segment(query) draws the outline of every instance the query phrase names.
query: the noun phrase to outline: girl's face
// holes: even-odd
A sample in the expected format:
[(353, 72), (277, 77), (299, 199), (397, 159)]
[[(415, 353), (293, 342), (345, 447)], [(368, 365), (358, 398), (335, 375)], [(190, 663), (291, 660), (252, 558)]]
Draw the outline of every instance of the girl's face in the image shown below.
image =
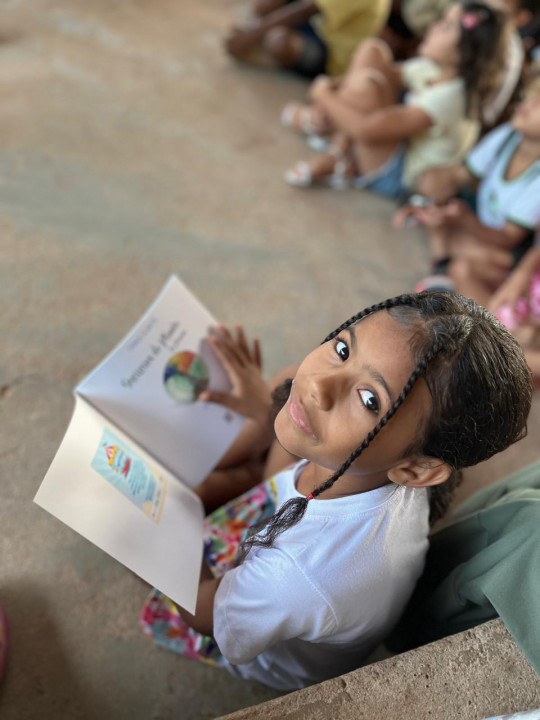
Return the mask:
[(523, 134), (527, 139), (540, 140), (540, 87), (536, 87), (528, 93), (526, 97), (516, 110), (513, 117), (512, 122), (515, 129)]
[[(326, 470), (335, 471), (383, 417), (400, 394), (415, 366), (409, 344), (413, 331), (398, 324), (385, 310), (375, 313), (310, 353), (300, 366), (294, 379), (289, 399), (276, 418), (275, 427), (277, 439), (286, 450)], [(431, 398), (425, 381), (419, 379), (409, 397), (372, 443), (351, 466), (348, 473), (386, 482), (386, 470), (402, 457), (405, 450), (417, 439), (431, 408)]]
[(459, 51), (458, 46), (460, 41), (462, 29), (461, 24), (463, 12), (463, 7), (459, 4), (455, 4), (450, 6), (440, 20), (431, 25), (425, 37), (418, 50), (418, 54), (433, 61), (442, 66), (447, 67), (457, 67), (459, 62)]

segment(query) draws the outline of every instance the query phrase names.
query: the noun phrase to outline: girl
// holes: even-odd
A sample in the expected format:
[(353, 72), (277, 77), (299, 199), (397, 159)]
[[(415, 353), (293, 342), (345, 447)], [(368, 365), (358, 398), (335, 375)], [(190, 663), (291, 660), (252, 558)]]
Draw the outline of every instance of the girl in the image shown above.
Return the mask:
[[(291, 185), (305, 187), (322, 182), (334, 186), (353, 185), (368, 188), (387, 197), (397, 197), (414, 187), (420, 174), (429, 167), (450, 164), (460, 157), (477, 132), (482, 101), (490, 94), (502, 68), (501, 52), (505, 41), (507, 24), (504, 14), (479, 1), (450, 5), (442, 19), (433, 25), (419, 49), (419, 56), (400, 65), (393, 63), (389, 51), (380, 40), (367, 41), (361, 45), (349, 71), (339, 84), (322, 75), (311, 85), (311, 96), (317, 111), (311, 122), (322, 130), (335, 129), (331, 150), (310, 162), (298, 162), (284, 177)], [(398, 100), (405, 90), (403, 103)]]
[[(405, 208), (396, 214), (396, 225), (401, 225), (409, 217), (427, 228), (434, 273), (418, 284), (417, 290), (443, 286), (452, 288), (486, 306), (494, 292), (506, 279), (510, 270), (530, 247), (536, 227), (540, 226), (540, 93), (540, 82), (537, 78), (530, 85), (525, 99), (517, 108), (510, 123), (506, 123), (487, 134), (469, 154), (463, 164), (444, 168), (432, 169), (422, 177), (418, 187), (435, 203), (428, 207)], [(476, 214), (462, 201), (450, 198), (459, 191), (468, 188), (476, 190)]]
[[(282, 406), (275, 419), (275, 434), (284, 452), (284, 463), (304, 458), (208, 518), (206, 556), (216, 576), (204, 564), (195, 616), (190, 615), (154, 592), (142, 615), (145, 628), (157, 641), (190, 656), (216, 662), (242, 677), (256, 679), (277, 689), (293, 690), (351, 670), (382, 641), (399, 617), (421, 572), (428, 543), (429, 522), (438, 519), (448, 506), (460, 469), (488, 458), (522, 437), (531, 401), (530, 375), (518, 343), (490, 313), (460, 296), (446, 293), (428, 293), (392, 298), (356, 314), (328, 336), (305, 360), (281, 390)], [(249, 354), (225, 335), (212, 342), (238, 388), (229, 404), (254, 417), (260, 413), (251, 390), (255, 376)], [(235, 567), (234, 559), (243, 529), (263, 519), (244, 539)]]

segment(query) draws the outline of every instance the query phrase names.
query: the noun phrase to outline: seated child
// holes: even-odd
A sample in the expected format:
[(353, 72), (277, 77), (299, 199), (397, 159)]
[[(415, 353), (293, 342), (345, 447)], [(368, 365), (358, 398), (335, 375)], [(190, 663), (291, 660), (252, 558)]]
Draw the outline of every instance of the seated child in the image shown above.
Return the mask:
[[(387, 49), (380, 40), (367, 41), (359, 48), (349, 72), (339, 84), (322, 76), (312, 84), (311, 95), (317, 106), (338, 132), (333, 139), (333, 149), (309, 162), (299, 162), (285, 174), (290, 185), (305, 187), (319, 183), (341, 186), (349, 184), (368, 188), (388, 197), (398, 197), (415, 186), (418, 177), (427, 168), (457, 162), (470, 142), (471, 124), (465, 117), (478, 120), (481, 103), (497, 81), (501, 44), (505, 39), (506, 16), (481, 2), (468, 2), (451, 5), (442, 19), (433, 25), (420, 46), (418, 57), (401, 64), (394, 63)], [(408, 90), (402, 103), (400, 99), (403, 90)]]
[(489, 309), (503, 322), (519, 341), (525, 353), (525, 357), (532, 372), (535, 386), (540, 388), (540, 244), (529, 250), (505, 282), (489, 301)]
[[(213, 569), (203, 562), (196, 612), (191, 615), (154, 591), (143, 612), (143, 625), (156, 641), (190, 657), (213, 661), (239, 676), (257, 680), (280, 690), (290, 691), (353, 670), (383, 640), (401, 614), (422, 571), (428, 543), (429, 524), (444, 514), (461, 470), (488, 458), (523, 437), (532, 395), (530, 374), (517, 340), (491, 314), (471, 301), (452, 293), (406, 294), (374, 305), (352, 316), (310, 353), (276, 395), (280, 407), (273, 426), (282, 452), (281, 472), (207, 517), (205, 555)], [(268, 389), (249, 353), (226, 332), (210, 340), (232, 380), (232, 396), (207, 394), (206, 401), (218, 400), (252, 418), (268, 415)]]
[[(511, 269), (531, 244), (535, 228), (540, 224), (540, 83), (537, 79), (530, 85), (526, 98), (517, 108), (510, 123), (501, 126), (487, 134), (468, 155), (464, 164), (452, 167), (433, 169), (424, 174), (419, 184), (420, 191), (437, 203), (427, 207), (405, 207), (396, 214), (395, 223), (399, 226), (410, 218), (427, 228), (435, 273), (416, 286), (418, 290), (435, 287), (452, 288), (484, 305), (488, 303), (492, 295), (506, 279)], [(468, 186), (477, 187), (476, 213), (462, 200), (450, 199), (460, 189)]]
[(256, 0), (252, 8), (252, 17), (243, 28), (233, 28), (225, 42), (226, 49), (233, 57), (242, 60), (255, 50), (262, 50), (280, 67), (288, 69), (310, 78), (323, 73), (338, 75), (346, 70), (353, 53), (359, 42), (368, 37), (378, 34), (382, 28), (389, 12), (390, 0)]

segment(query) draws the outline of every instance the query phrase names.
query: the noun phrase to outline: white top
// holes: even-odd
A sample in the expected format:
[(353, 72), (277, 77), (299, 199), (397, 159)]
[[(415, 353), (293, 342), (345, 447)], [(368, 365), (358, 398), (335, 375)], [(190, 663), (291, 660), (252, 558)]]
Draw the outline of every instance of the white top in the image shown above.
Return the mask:
[[(336, 499), (310, 501), (305, 514), (299, 523), (279, 536), (271, 548), (253, 548), (243, 564), (225, 574), (215, 596), (214, 611), (214, 636), (223, 655), (234, 666), (233, 670), (242, 677), (257, 680), (280, 690), (294, 690), (353, 670), (387, 635), (399, 618), (423, 569), (428, 543), (428, 491), (389, 484), (371, 491)], [(296, 482), (305, 460), (266, 483), (268, 490), (275, 493), (278, 506), (292, 497), (303, 497), (296, 489)]]
[(404, 105), (418, 107), (428, 114), (433, 124), (426, 130), (411, 138), (408, 143), (403, 178), (404, 185), (412, 189), (420, 174), (431, 167), (451, 165), (459, 162), (467, 150), (466, 139), (470, 135), (473, 143), (476, 138), (475, 130), (471, 136), (471, 122), (465, 119), (465, 93), (463, 79), (456, 78), (447, 82), (437, 83), (440, 73), (439, 65), (426, 58), (418, 57), (404, 62), (401, 67), (403, 82), (408, 91), (404, 98)]
[(502, 228), (507, 221), (528, 229), (533, 230), (540, 225), (540, 158), (517, 177), (509, 181), (505, 177), (511, 158), (522, 139), (521, 134), (515, 131), (509, 123), (500, 126), (486, 135), (470, 153), (466, 159), (466, 165), (469, 171), (481, 181), (477, 193), (477, 216), (483, 224), (498, 229)]

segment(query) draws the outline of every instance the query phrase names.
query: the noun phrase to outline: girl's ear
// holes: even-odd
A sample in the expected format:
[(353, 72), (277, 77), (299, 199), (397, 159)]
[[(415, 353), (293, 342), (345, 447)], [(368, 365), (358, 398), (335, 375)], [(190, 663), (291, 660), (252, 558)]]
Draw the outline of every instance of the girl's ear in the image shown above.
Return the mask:
[(411, 457), (403, 460), (388, 470), (387, 475), (390, 481), (403, 486), (421, 488), (441, 484), (447, 481), (450, 477), (452, 473), (452, 469), (450, 465), (439, 459), (425, 457)]

